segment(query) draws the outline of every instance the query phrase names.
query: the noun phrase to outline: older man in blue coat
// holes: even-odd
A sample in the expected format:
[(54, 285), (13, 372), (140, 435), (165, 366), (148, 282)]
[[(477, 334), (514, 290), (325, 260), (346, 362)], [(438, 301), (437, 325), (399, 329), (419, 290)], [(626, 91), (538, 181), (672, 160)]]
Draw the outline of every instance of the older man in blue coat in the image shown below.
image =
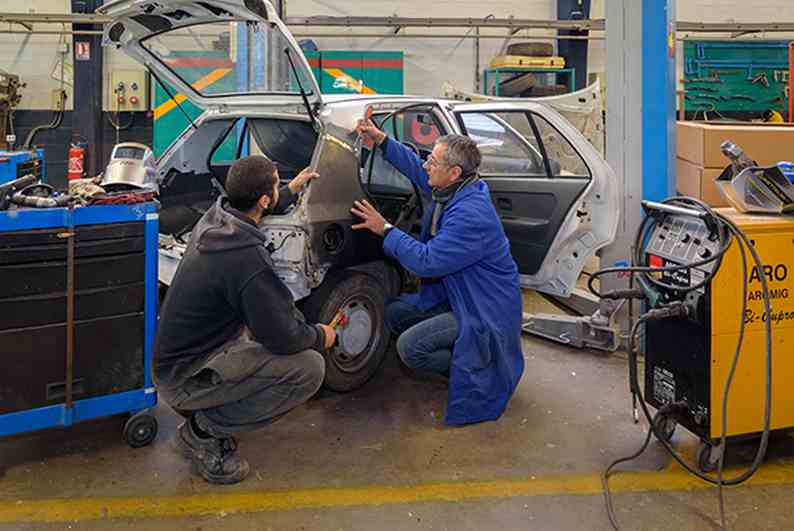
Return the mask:
[(492, 203), (487, 184), (478, 177), (481, 155), (475, 142), (467, 136), (451, 135), (440, 138), (425, 163), (410, 149), (389, 138), (368, 119), (360, 121), (357, 128), (359, 134), (382, 149), (385, 159), (433, 198), (432, 206), (425, 214), (419, 240), (392, 226), (365, 200), (356, 202), (351, 212), (363, 220), (353, 229), (368, 229), (384, 237), (384, 251), (422, 279), (420, 292), (389, 301), (386, 307), (386, 324), (398, 337), (397, 350), (404, 363), (412, 368), (429, 370), (449, 375), (449, 395), (445, 422), (449, 425), (462, 425), (498, 419), (504, 411), (523, 373), (524, 361), (521, 345), (522, 304), (518, 271), (500, 220)]

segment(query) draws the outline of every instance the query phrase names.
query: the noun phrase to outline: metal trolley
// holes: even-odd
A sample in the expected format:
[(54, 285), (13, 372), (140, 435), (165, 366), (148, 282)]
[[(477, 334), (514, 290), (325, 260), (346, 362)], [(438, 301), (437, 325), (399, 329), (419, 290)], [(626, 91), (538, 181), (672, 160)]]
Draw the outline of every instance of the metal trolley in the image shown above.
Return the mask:
[(23, 209), (0, 212), (0, 437), (54, 427), (68, 426), (91, 419), (129, 413), (123, 434), (130, 447), (142, 447), (152, 442), (157, 434), (157, 420), (147, 411), (156, 405), (157, 397), (152, 380), (152, 353), (157, 319), (157, 264), (158, 214), (154, 203), (44, 209)]

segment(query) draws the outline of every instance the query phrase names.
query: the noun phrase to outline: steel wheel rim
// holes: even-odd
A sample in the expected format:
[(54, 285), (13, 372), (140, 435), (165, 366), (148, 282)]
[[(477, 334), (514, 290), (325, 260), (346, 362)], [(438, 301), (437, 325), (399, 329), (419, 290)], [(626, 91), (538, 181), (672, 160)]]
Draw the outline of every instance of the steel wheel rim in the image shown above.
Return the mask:
[(348, 315), (350, 321), (345, 327), (337, 328), (338, 344), (330, 352), (330, 359), (339, 370), (346, 373), (356, 373), (366, 366), (373, 355), (376, 346), (382, 335), (382, 324), (372, 317), (376, 315), (374, 302), (367, 297), (356, 296), (348, 298), (339, 308)]

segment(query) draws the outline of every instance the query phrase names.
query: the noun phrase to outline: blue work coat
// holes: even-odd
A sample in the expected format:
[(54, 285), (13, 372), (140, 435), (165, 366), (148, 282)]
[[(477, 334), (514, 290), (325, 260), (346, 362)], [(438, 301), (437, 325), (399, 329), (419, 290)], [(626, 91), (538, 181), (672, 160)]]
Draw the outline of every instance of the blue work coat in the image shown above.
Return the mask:
[[(420, 294), (406, 295), (402, 298), (424, 311), (444, 302), (449, 302), (459, 326), (459, 334), (454, 345), (450, 375), (448, 402), (445, 423), (449, 425), (461, 425), (497, 419), (501, 416), (523, 373), (524, 361), (521, 345), (522, 302), (518, 272), (500, 219), (492, 203), (487, 184), (483, 181), (478, 181), (461, 189), (446, 206), (439, 221), (437, 235), (431, 239), (430, 234), (432, 207), (425, 212), (420, 241), (396, 228), (388, 232), (384, 242), (384, 251), (423, 280)], [(411, 180), (425, 193), (430, 193), (429, 179), (420, 159), (413, 151), (390, 138), (383, 146), (385, 159)]]

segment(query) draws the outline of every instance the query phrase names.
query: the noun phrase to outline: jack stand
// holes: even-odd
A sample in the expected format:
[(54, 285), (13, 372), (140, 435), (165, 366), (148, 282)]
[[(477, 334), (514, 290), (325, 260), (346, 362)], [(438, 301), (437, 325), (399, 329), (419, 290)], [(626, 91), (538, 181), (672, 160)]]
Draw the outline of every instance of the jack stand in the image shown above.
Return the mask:
[(590, 316), (577, 317), (551, 314), (526, 314), (522, 328), (525, 332), (567, 345), (578, 348), (590, 348), (610, 352), (616, 351), (620, 344), (619, 333), (611, 319), (622, 306), (622, 302), (618, 302), (610, 300), (601, 300), (597, 311)]

